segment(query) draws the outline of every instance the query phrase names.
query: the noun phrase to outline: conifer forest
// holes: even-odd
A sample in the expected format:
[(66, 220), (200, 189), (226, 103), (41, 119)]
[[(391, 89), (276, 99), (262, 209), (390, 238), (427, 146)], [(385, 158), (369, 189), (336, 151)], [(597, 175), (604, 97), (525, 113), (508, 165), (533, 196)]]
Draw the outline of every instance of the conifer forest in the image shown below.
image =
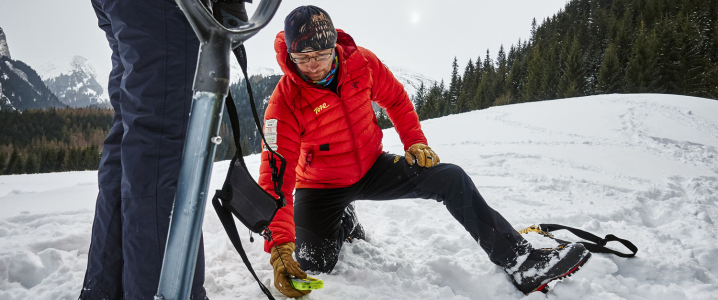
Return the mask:
[[(567, 3), (564, 9), (537, 25), (537, 21), (533, 19), (531, 39), (523, 41), (519, 40), (508, 48), (500, 47), (494, 59), (489, 50), (468, 61), (463, 70), (455, 58), (449, 84), (442, 82), (429, 86), (421, 86), (412, 98), (417, 112), (422, 120), (501, 105), (611, 93), (662, 93), (718, 99), (718, 0), (574, 0)], [(378, 119), (383, 128), (392, 127), (384, 112), (380, 112)]]

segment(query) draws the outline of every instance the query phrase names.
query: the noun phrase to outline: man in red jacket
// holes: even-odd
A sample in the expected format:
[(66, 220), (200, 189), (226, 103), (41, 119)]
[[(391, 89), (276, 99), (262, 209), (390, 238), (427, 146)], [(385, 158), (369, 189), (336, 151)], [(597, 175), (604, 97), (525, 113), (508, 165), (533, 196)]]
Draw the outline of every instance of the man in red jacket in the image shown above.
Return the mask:
[[(265, 251), (271, 253), (270, 262), (275, 270), (275, 287), (288, 297), (299, 297), (310, 291), (297, 291), (289, 284), (290, 276), (305, 278), (304, 270), (329, 273), (334, 268), (343, 242), (364, 238), (364, 232), (356, 217), (351, 203), (355, 200), (384, 200), (410, 198), (425, 198), (443, 202), (445, 206), (487, 253), (491, 261), (505, 269), (516, 286), (524, 293), (540, 290), (550, 281), (571, 274), (591, 255), (581, 244), (568, 244), (552, 249), (533, 249), (500, 214), (487, 205), (470, 178), (459, 166), (439, 163), (439, 156), (429, 147), (412, 104), (403, 87), (373, 53), (355, 44), (352, 37), (340, 30), (335, 30), (329, 15), (322, 9), (312, 6), (300, 6), (285, 18), (285, 30), (277, 35), (275, 46), (278, 62), (284, 73), (272, 95), (265, 113), (264, 131), (269, 147), (285, 157), (287, 163), (282, 193), (287, 197), (287, 206), (279, 210), (269, 227), (273, 234), (273, 240), (265, 242)], [(385, 153), (382, 149), (382, 134), (372, 107), (372, 101), (385, 108), (399, 135), (406, 151), (404, 157)], [(268, 192), (274, 194), (268, 151), (263, 151), (259, 183)], [(294, 202), (291, 194), (296, 187)]]

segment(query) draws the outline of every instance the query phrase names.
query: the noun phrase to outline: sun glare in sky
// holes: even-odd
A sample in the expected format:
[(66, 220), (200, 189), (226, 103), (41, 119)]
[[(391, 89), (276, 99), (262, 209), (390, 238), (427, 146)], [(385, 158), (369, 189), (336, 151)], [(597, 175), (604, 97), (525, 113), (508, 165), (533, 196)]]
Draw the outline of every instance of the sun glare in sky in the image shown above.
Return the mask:
[(416, 12), (412, 12), (411, 15), (410, 20), (412, 24), (418, 24), (421, 18), (421, 16), (418, 12), (414, 11)]

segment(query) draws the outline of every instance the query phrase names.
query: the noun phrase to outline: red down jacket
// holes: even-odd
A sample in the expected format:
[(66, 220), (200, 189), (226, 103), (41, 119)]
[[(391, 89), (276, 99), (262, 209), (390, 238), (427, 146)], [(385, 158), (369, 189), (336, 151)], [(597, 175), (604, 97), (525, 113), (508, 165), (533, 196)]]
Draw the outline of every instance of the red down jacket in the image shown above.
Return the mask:
[[(298, 74), (295, 65), (289, 59), (283, 31), (278, 34), (274, 44), (278, 62), (284, 74), (271, 96), (265, 113), (264, 132), (270, 147), (283, 156), (287, 162), (282, 191), (287, 199), (287, 206), (279, 210), (269, 227), (277, 245), (295, 241), (294, 213), (292, 192), (295, 188), (338, 188), (350, 186), (361, 179), (382, 152), (382, 134), (372, 107), (372, 100), (386, 110), (406, 149), (416, 143), (427, 143), (413, 106), (402, 85), (371, 51), (357, 46), (351, 36), (337, 29), (338, 36), (336, 50), (339, 57), (338, 95), (326, 88), (306, 82)], [(266, 191), (275, 196), (268, 159), (270, 154), (265, 150), (262, 154), (259, 183)], [(270, 242), (265, 242), (265, 251), (269, 252)]]

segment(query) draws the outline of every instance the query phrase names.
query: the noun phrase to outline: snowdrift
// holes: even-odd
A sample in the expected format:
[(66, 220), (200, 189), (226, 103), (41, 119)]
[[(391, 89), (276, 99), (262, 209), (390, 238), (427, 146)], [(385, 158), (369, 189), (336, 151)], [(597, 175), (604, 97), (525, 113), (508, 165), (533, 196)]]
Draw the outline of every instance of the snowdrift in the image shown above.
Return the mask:
[[(317, 276), (325, 281), (324, 289), (311, 293), (306, 299), (686, 299), (716, 299), (718, 292), (718, 173), (718, 101), (684, 96), (640, 94), (636, 95), (604, 95), (497, 107), (421, 122), (432, 148), (441, 155), (442, 162), (457, 164), (466, 170), (488, 202), (518, 229), (540, 223), (558, 223), (587, 230), (601, 236), (611, 233), (634, 242), (640, 250), (634, 259), (597, 254), (574, 276), (554, 284), (550, 294), (521, 295), (438, 201), (415, 199), (380, 202), (357, 201), (357, 213), (367, 232), (367, 240), (345, 245), (334, 274)], [(96, 192), (96, 171), (0, 177), (0, 299), (78, 299), (86, 264)], [(233, 249), (212, 209), (206, 211), (204, 233), (207, 262), (206, 288), (211, 299), (262, 299), (263, 295)], [(261, 242), (250, 243), (246, 229), (239, 231), (258, 275), (280, 300), (284, 298), (273, 288), (271, 268)], [(384, 145), (387, 151), (403, 155), (401, 143), (393, 129), (385, 130)], [(227, 169), (227, 162), (216, 163), (211, 189), (219, 189)], [(258, 157), (247, 157), (251, 172), (258, 173)], [(570, 234), (558, 232), (557, 237), (576, 241)], [(529, 237), (536, 245), (547, 242), (536, 236)]]

